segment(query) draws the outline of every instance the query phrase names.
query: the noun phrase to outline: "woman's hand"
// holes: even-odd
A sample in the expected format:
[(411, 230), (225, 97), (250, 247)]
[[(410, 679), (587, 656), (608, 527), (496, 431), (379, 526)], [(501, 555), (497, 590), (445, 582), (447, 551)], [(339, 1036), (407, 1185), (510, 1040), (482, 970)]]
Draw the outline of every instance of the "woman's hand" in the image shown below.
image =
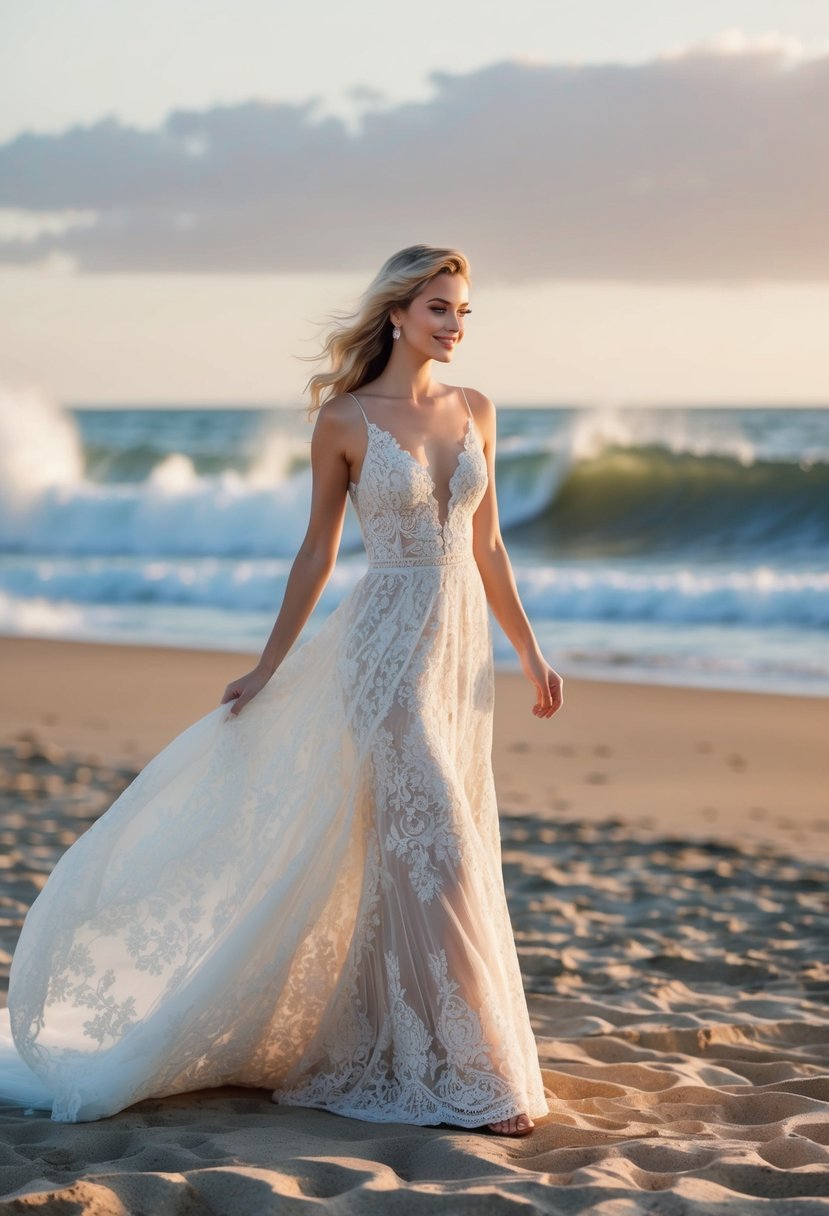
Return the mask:
[(544, 659), (540, 652), (521, 656), (521, 664), (525, 674), (535, 686), (537, 695), (536, 702), (532, 709), (533, 715), (543, 718), (550, 718), (563, 704), (563, 680)]
[(235, 702), (228, 714), (236, 717), (246, 703), (252, 700), (268, 682), (272, 674), (258, 666), (253, 670), (228, 684), (222, 696), (220, 705), (231, 701)]

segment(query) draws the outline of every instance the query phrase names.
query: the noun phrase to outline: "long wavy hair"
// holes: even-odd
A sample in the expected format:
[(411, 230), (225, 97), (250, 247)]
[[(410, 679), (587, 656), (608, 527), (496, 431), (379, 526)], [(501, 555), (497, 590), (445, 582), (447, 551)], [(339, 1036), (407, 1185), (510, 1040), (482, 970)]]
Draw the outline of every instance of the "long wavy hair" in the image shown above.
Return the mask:
[(458, 249), (418, 244), (404, 248), (387, 259), (360, 298), (358, 310), (353, 313), (331, 313), (327, 319), (333, 323), (320, 353), (312, 356), (296, 356), (309, 361), (330, 360), (330, 370), (313, 374), (305, 386), (311, 397), (308, 418), (328, 399), (356, 388), (375, 379), (388, 363), (393, 344), (390, 310), (399, 307), (405, 310), (434, 276), (442, 272), (461, 275), (469, 281), (470, 270), (467, 258)]

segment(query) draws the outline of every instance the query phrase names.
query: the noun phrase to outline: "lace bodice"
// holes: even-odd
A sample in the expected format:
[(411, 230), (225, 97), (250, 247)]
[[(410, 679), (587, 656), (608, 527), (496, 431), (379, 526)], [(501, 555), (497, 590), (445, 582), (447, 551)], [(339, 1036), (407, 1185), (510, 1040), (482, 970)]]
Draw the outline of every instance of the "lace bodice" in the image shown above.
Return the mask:
[(368, 419), (358, 398), (351, 392), (360, 409), (367, 426), (367, 447), (358, 483), (349, 482), (349, 492), (358, 517), (370, 566), (402, 566), (453, 563), (472, 559), (472, 517), (487, 487), (487, 469), (483, 449), (465, 393), (468, 414), (466, 432), (448, 488), (449, 492), (446, 518), (442, 522), (435, 483), (430, 470), (399, 444), (392, 433)]

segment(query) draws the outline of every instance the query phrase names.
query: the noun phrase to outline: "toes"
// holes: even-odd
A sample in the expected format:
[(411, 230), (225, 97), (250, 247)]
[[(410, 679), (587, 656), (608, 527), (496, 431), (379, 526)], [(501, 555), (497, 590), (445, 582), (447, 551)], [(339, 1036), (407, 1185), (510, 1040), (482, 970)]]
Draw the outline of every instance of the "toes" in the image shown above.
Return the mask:
[(514, 1135), (517, 1133), (525, 1132), (535, 1127), (527, 1114), (522, 1114), (503, 1120), (487, 1124), (488, 1129), (496, 1134), (505, 1135)]

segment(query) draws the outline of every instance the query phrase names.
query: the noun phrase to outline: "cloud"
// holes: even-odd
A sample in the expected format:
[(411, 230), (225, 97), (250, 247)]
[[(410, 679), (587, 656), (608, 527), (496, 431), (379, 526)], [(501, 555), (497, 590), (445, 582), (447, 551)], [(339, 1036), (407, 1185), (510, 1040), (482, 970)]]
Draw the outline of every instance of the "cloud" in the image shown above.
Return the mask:
[(814, 280), (829, 278), (829, 156), (829, 55), (805, 60), (792, 40), (773, 33), (751, 41), (738, 31), (726, 31), (710, 42), (674, 49), (641, 65), (543, 63), (526, 57), (499, 62), (467, 74), (434, 71), (430, 100), (390, 105), (368, 91), (357, 128), (317, 113), (318, 98), (299, 105), (265, 101), (170, 114), (161, 128), (142, 132), (111, 117), (55, 135), (24, 134), (0, 147), (0, 209), (84, 217), (81, 223), (35, 226), (12, 237), (0, 223), (0, 262), (43, 265), (56, 254), (87, 272), (364, 272), (397, 247), (420, 241), (460, 245), (491, 278), (507, 283), (547, 280), (695, 281)]

